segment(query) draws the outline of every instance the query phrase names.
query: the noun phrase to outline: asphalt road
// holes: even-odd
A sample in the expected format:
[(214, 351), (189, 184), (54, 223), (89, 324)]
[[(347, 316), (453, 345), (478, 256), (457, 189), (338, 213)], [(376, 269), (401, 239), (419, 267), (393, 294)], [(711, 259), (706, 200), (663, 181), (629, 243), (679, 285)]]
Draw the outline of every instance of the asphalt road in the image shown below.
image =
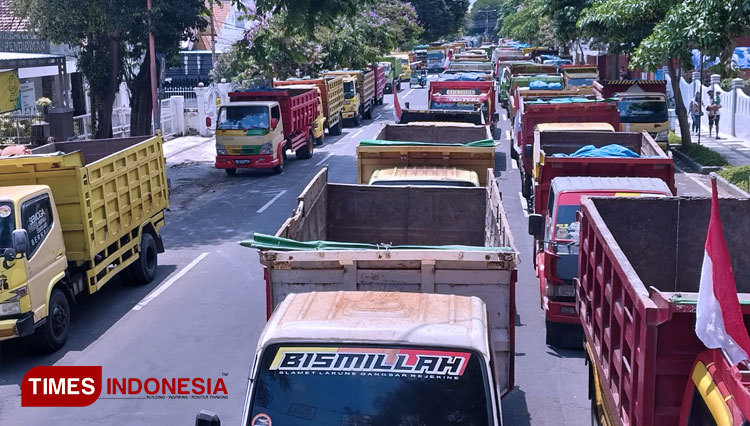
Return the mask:
[[(242, 171), (232, 178), (213, 168), (213, 140), (181, 146), (168, 142), (168, 172), (172, 187), (171, 206), (163, 236), (167, 250), (161, 256), (156, 282), (139, 288), (116, 280), (94, 295), (84, 298), (75, 310), (70, 338), (63, 349), (52, 355), (39, 355), (25, 339), (0, 342), (0, 425), (99, 425), (189, 425), (201, 408), (217, 412), (225, 425), (239, 424), (256, 341), (265, 322), (265, 283), (256, 252), (237, 243), (257, 232), (274, 233), (296, 205), (296, 197), (316, 172), (328, 165), (330, 182), (356, 182), (355, 146), (360, 139), (374, 137), (382, 123), (393, 121), (392, 96), (386, 96), (386, 105), (376, 108), (375, 119), (357, 128), (347, 128), (340, 137), (327, 137), (324, 146), (315, 149), (312, 159), (296, 161), (292, 154), (282, 175)], [(509, 125), (506, 119), (497, 131), (498, 149), (496, 170), (515, 240), (521, 255), (516, 296), (518, 315), (516, 337), (516, 388), (503, 401), (504, 421), (509, 425), (535, 425), (576, 426), (588, 423), (587, 369), (581, 351), (554, 350), (544, 344), (544, 322), (539, 303), (538, 286), (529, 255), (532, 243), (526, 232), (526, 217), (522, 209), (519, 173), (507, 154)], [(223, 378), (230, 396), (226, 399), (100, 399), (91, 406), (80, 408), (20, 408), (20, 385), (23, 375), (36, 365), (102, 365), (104, 378), (194, 377)], [(707, 195), (708, 181), (702, 176), (680, 174), (677, 179), (680, 194)], [(400, 94), (401, 102), (410, 101), (412, 108), (426, 107), (426, 89), (404, 89)]]

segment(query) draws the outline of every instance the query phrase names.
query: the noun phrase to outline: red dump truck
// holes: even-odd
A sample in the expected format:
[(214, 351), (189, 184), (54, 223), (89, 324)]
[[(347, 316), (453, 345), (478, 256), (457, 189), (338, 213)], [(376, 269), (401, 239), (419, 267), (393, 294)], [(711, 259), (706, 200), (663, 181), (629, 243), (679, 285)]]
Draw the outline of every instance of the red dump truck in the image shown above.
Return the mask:
[(490, 76), (488, 81), (481, 80), (477, 81), (434, 81), (430, 82), (428, 94), (429, 108), (432, 110), (458, 110), (473, 111), (478, 110), (483, 112), (485, 123), (490, 125), (493, 132), (496, 127), (499, 117), (497, 110), (494, 82)]
[[(689, 198), (650, 199), (590, 198), (581, 203), (579, 277), (576, 283), (577, 308), (586, 339), (585, 346), (590, 375), (589, 393), (592, 407), (592, 424), (622, 426), (747, 425), (750, 418), (750, 369), (745, 365), (732, 365), (718, 349), (707, 349), (695, 335), (695, 313), (710, 211), (710, 200)], [(750, 228), (750, 200), (721, 199), (720, 204), (723, 226), (745, 324), (750, 323), (750, 242), (744, 232), (731, 232)]]
[(230, 175), (235, 175), (237, 168), (272, 168), (275, 173), (282, 173), (287, 150), (293, 150), (299, 159), (311, 159), (314, 144), (311, 124), (318, 118), (318, 92), (313, 89), (275, 89), (263, 91), (242, 91), (229, 93), (230, 102), (220, 106), (216, 128), (216, 145), (217, 155), (215, 167), (226, 171)]
[(386, 81), (386, 74), (384, 65), (374, 64), (368, 65), (368, 69), (372, 70), (374, 74), (375, 94), (375, 105), (382, 105), (384, 100), (385, 87)]
[(328, 129), (330, 135), (339, 135), (342, 133), (343, 123), (342, 113), (344, 101), (343, 79), (339, 77), (326, 77), (315, 79), (298, 79), (279, 81), (273, 81), (274, 87), (293, 86), (305, 84), (316, 85), (320, 91), (323, 110), (325, 118), (325, 125)]
[[(575, 216), (579, 208), (582, 197), (625, 195), (633, 197), (666, 197), (676, 193), (673, 159), (663, 151), (647, 133), (616, 133), (612, 132), (563, 130), (559, 124), (543, 124), (538, 126), (535, 137), (534, 212), (529, 218), (530, 232), (535, 236), (534, 263), (539, 280), (540, 302), (545, 315), (547, 343), (551, 345), (580, 347), (580, 324), (575, 309), (573, 279), (577, 277), (577, 251), (574, 246), (577, 238), (578, 227)], [(638, 157), (617, 156), (619, 147), (627, 148)], [(582, 123), (590, 127), (597, 123)], [(598, 152), (587, 147), (599, 148)], [(619, 145), (614, 150), (612, 144)]]
[(533, 152), (534, 130), (538, 124), (547, 123), (596, 122), (609, 123), (617, 130), (619, 123), (616, 102), (601, 100), (596, 100), (582, 97), (560, 98), (532, 97), (523, 97), (520, 102), (518, 117), (514, 121), (513, 138), (511, 142), (511, 148), (515, 153), (515, 158), (521, 159), (519, 170), (521, 174), (522, 186), (522, 192), (525, 197), (530, 197), (533, 187), (533, 180), (532, 175), (533, 161), (532, 156)]

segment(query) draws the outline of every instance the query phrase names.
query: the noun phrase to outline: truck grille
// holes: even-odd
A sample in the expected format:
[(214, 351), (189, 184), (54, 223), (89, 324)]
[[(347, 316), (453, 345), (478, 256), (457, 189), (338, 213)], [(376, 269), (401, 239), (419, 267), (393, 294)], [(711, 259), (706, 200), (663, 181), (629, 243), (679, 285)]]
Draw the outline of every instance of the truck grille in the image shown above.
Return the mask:
[(243, 146), (225, 146), (228, 155), (255, 155), (259, 154), (260, 146), (258, 145), (245, 145)]

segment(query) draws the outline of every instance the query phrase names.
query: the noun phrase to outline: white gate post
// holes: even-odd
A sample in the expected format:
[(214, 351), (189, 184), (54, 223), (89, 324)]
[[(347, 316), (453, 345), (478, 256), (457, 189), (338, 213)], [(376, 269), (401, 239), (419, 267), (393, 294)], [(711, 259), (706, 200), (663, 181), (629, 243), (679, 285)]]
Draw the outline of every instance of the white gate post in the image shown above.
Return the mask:
[(208, 89), (204, 85), (203, 83), (199, 83), (198, 87), (193, 89), (195, 90), (197, 100), (198, 118), (199, 116), (198, 125), (198, 131), (201, 136), (210, 136), (208, 129), (206, 125), (206, 118), (208, 117), (206, 109), (206, 97)]
[(185, 134), (185, 126), (184, 103), (184, 96), (170, 96), (170, 102), (174, 132), (176, 136), (180, 136)]
[(732, 136), (736, 136), (736, 119), (738, 103), (739, 96), (739, 92), (742, 88), (744, 84), (743, 80), (739, 78), (732, 79), (732, 84), (731, 88), (732, 92), (731, 121), (732, 119), (731, 134)]
[(696, 93), (699, 93), (700, 89), (700, 85), (702, 85), (701, 78), (701, 73), (698, 71), (694, 71), (692, 74), (692, 84), (693, 88), (692, 91), (691, 98), (694, 98)]
[(221, 83), (217, 84), (217, 87), (219, 91), (221, 98), (221, 103), (224, 104), (229, 103), (229, 98), (228, 94), (231, 89), (231, 83), (228, 83), (226, 79), (221, 79)]

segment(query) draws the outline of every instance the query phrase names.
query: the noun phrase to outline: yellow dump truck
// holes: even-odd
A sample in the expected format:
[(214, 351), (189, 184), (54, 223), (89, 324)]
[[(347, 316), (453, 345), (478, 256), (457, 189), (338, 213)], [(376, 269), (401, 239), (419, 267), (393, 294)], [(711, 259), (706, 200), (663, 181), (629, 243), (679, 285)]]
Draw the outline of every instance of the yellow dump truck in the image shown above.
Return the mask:
[(51, 352), (63, 346), (69, 334), (70, 322), (70, 308), (79, 292), (95, 293), (120, 272), (129, 271), (128, 280), (144, 283), (152, 281), (156, 275), (157, 256), (164, 248), (159, 232), (165, 223), (164, 210), (170, 205), (161, 136), (52, 143), (33, 149), (32, 154), (13, 157), (0, 157), (0, 341), (34, 334), (41, 348)]
[(494, 169), (495, 157), (494, 142), (487, 126), (462, 123), (415, 123), (411, 124), (385, 124), (373, 140), (362, 140), (357, 148), (358, 183), (363, 184), (394, 185), (464, 186), (486, 186), (487, 168)]
[(372, 119), (372, 115), (375, 104), (376, 91), (375, 90), (375, 76), (373, 71), (369, 70), (364, 71), (354, 70), (345, 70), (341, 71), (334, 71), (326, 73), (325, 76), (342, 76), (344, 79), (344, 105), (343, 118), (352, 120), (355, 126), (359, 125), (362, 119)]

